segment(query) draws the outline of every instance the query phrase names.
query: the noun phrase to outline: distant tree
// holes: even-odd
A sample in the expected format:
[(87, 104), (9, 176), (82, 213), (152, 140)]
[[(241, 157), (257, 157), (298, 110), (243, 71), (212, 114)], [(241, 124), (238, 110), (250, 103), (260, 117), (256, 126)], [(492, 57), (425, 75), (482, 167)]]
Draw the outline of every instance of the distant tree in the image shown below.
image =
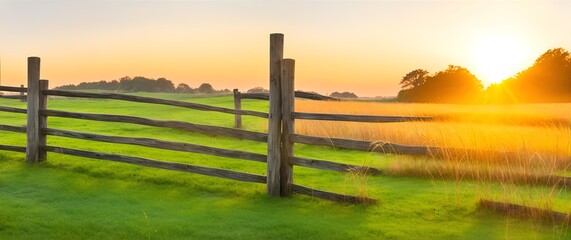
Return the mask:
[(247, 89), (247, 93), (269, 93), (269, 90), (267, 89), (262, 88), (264, 87), (256, 87), (252, 88), (248, 90)]
[(401, 80), (400, 84), (401, 84), (403, 89), (411, 89), (417, 87), (424, 84), (429, 76), (429, 72), (425, 70), (421, 69), (417, 69), (410, 72), (404, 76)]
[(190, 93), (194, 92), (194, 89), (193, 89), (188, 85), (184, 83), (179, 83), (176, 88), (175, 91), (175, 92), (184, 93)]
[(233, 92), (234, 91), (232, 91), (229, 89), (224, 89), (222, 90), (216, 91), (217, 93), (224, 94), (229, 94)]
[(173, 83), (165, 78), (158, 78), (155, 84), (158, 92), (173, 92), (175, 89), (175, 87)]
[(334, 92), (330, 94), (330, 97), (337, 98), (357, 98), (359, 97), (355, 94), (351, 92)]
[(119, 83), (117, 80), (113, 80), (111, 81), (106, 84), (105, 85), (103, 89), (106, 90), (118, 90), (120, 88)]
[(214, 90), (211, 84), (207, 83), (205, 83), (201, 84), (198, 88), (198, 92), (202, 93), (206, 93), (209, 94), (214, 93)]
[[(483, 96), (483, 85), (470, 71), (465, 68), (459, 66), (449, 65), (447, 69), (439, 72), (432, 76), (428, 76), (422, 71), (413, 71), (403, 77), (404, 82), (402, 90), (398, 93), (397, 97), (400, 101), (409, 102), (423, 102), (446, 103), (476, 103), (481, 101)], [(406, 79), (412, 79), (410, 82)]]
[(156, 80), (144, 77), (138, 76), (134, 78), (127, 77), (119, 78), (119, 81), (115, 80), (108, 82), (103, 80), (98, 82), (83, 82), (77, 85), (78, 86), (72, 84), (56, 87), (56, 89), (77, 90), (90, 90), (94, 89), (105, 90), (133, 92), (141, 91), (150, 92), (171, 92), (175, 90), (174, 84), (171, 81), (164, 78), (160, 78)]
[(532, 66), (510, 78), (503, 82), (504, 87), (509, 90), (512, 98), (517, 102), (567, 102), (571, 101), (571, 54), (563, 48), (557, 48), (549, 50), (544, 53), (536, 60)]

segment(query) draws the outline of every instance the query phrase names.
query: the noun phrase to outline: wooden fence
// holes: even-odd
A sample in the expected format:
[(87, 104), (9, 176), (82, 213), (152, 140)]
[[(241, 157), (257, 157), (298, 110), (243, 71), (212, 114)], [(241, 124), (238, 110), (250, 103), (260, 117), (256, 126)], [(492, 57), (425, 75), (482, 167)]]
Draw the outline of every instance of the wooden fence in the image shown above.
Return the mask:
[[(19, 92), (19, 94), (15, 94), (7, 95), (0, 94), (0, 98), (14, 99), (18, 99), (23, 102), (25, 102), (27, 97), (26, 98), (25, 91), (21, 91), (23, 92)], [(25, 89), (24, 86), (25, 85), (21, 85), (20, 89)]]
[[(241, 93), (238, 89), (234, 89), (233, 91), (235, 110), (241, 110), (241, 103), (242, 99), (252, 99), (265, 100), (269, 100), (269, 93)], [(322, 95), (315, 93), (306, 92), (302, 91), (295, 91), (295, 98), (301, 98), (315, 100), (338, 101), (341, 99), (339, 99)], [(241, 119), (241, 114), (237, 113), (235, 115), (235, 128), (242, 128)]]
[[(324, 100), (335, 100), (324, 96), (294, 91), (295, 60), (291, 59), (283, 59), (283, 34), (270, 34), (270, 63), (269, 94), (251, 94), (235, 92), (235, 109), (225, 108), (193, 103), (121, 94), (103, 93), (92, 93), (56, 90), (48, 90), (48, 80), (40, 80), (40, 60), (37, 56), (28, 58), (28, 88), (0, 86), (0, 91), (26, 93), (27, 109), (22, 109), (0, 106), (0, 111), (23, 114), (27, 114), (27, 127), (12, 126), (0, 124), (0, 130), (27, 133), (26, 147), (0, 145), (0, 150), (25, 152), (27, 163), (47, 161), (46, 153), (50, 152), (133, 164), (143, 166), (194, 173), (242, 181), (267, 184), (267, 194), (275, 196), (288, 196), (294, 193), (305, 194), (326, 199), (351, 203), (373, 203), (377, 200), (364, 197), (353, 196), (323, 191), (294, 184), (293, 171), (294, 165), (312, 168), (345, 172), (361, 172), (369, 174), (379, 174), (382, 170), (355, 165), (338, 163), (330, 161), (298, 157), (294, 155), (294, 143), (330, 146), (367, 151), (379, 151), (391, 153), (428, 154), (434, 150), (429, 147), (411, 146), (383, 143), (375, 143), (346, 139), (334, 139), (294, 134), (295, 119), (367, 122), (394, 122), (427, 120), (427, 117), (397, 117), (306, 113), (294, 112), (294, 97), (300, 97)], [(188, 131), (262, 142), (267, 142), (267, 155), (263, 154), (147, 138), (142, 138), (111, 136), (49, 128), (46, 121), (49, 116), (99, 121), (131, 123), (155, 127), (172, 128)], [(204, 111), (212, 111), (236, 115), (236, 128), (230, 128), (175, 121), (158, 120), (132, 116), (79, 113), (47, 109), (48, 96), (108, 99), (173, 106)], [(267, 163), (267, 171), (265, 176), (195, 165), (160, 161), (136, 157), (88, 151), (47, 145), (46, 141), (47, 135), (103, 142), (133, 145), (218, 156)], [(268, 132), (264, 133), (241, 130), (239, 119), (241, 115), (246, 115), (268, 119)], [(264, 99), (269, 100), (269, 113), (240, 109), (241, 98)]]

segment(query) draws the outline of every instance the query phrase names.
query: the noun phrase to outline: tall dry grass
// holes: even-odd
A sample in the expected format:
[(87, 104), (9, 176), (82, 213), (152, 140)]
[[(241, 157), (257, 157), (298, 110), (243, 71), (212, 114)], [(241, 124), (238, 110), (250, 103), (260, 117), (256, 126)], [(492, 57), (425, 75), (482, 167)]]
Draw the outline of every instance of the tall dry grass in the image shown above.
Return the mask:
[[(425, 146), (432, 146), (453, 149), (468, 149), (476, 152), (485, 153), (483, 161), (492, 153), (499, 153), (505, 161), (518, 163), (527, 162), (532, 165), (555, 164), (560, 169), (568, 169), (571, 144), (571, 135), (570, 131), (571, 117), (571, 104), (489, 105), (406, 104), (358, 102), (332, 102), (296, 101), (296, 111), (306, 112), (402, 116), (430, 116), (435, 118), (431, 121), (425, 121), (394, 123), (364, 123), (344, 122), (301, 120), (296, 120), (296, 133), (317, 136), (397, 143), (406, 145)], [(475, 156), (459, 156), (469, 160)]]
[[(296, 120), (296, 133), (314, 136), (388, 142), (409, 145), (442, 147), (450, 150), (440, 157), (426, 157), (396, 156), (387, 169), (390, 174), (436, 178), (454, 179), (458, 183), (463, 180), (470, 179), (480, 183), (481, 193), (484, 198), (506, 199), (547, 209), (553, 208), (553, 195), (560, 191), (560, 186), (569, 185), (569, 180), (560, 176), (568, 176), (571, 169), (571, 104), (475, 105), (423, 104), (378, 103), (366, 102), (325, 102), (297, 100), (295, 111), (302, 112), (376, 115), (401, 116), (432, 116), (432, 121), (393, 123), (360, 123), (304, 120)], [(537, 185), (544, 186), (544, 192), (529, 193)], [(490, 190), (497, 183), (503, 191)], [(522, 190), (522, 186), (529, 190)]]

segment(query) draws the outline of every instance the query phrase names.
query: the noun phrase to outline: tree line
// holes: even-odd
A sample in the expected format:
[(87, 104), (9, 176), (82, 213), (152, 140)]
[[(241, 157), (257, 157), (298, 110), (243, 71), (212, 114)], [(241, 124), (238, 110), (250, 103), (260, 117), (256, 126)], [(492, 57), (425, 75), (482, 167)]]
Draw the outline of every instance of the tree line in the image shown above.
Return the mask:
[(117, 80), (107, 81), (103, 80), (98, 82), (83, 82), (77, 85), (70, 84), (57, 87), (54, 89), (67, 90), (103, 90), (127, 92), (167, 92), (190, 93), (202, 93), (206, 94), (221, 93), (230, 93), (231, 91), (227, 89), (219, 90), (214, 89), (212, 85), (208, 83), (202, 83), (199, 87), (195, 88), (190, 87), (188, 84), (180, 83), (175, 87), (172, 81), (162, 78), (155, 79), (138, 76), (133, 78), (126, 76)]
[(447, 69), (431, 75), (428, 71), (421, 69), (414, 70), (406, 74), (400, 81), (401, 89), (397, 96), (398, 100), (404, 102), (445, 103), (520, 103), (571, 102), (571, 54), (563, 48), (555, 48), (544, 52), (530, 67), (499, 83), (490, 85), (486, 90), (479, 79), (467, 69), (459, 66), (449, 65)]

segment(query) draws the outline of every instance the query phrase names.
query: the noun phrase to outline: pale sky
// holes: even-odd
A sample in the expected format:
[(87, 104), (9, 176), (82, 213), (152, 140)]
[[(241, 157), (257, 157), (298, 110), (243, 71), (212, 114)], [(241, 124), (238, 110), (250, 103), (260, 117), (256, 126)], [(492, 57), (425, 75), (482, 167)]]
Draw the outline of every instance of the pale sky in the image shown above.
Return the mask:
[(487, 85), (512, 75), (530, 66), (537, 57), (548, 49), (562, 47), (571, 51), (571, 1), (378, 1), (322, 0), (288, 1), (222, 0), (202, 1), (169, 0), (165, 1), (107, 0), (96, 1), (78, 0), (0, 0), (0, 49), (2, 85), (15, 86), (26, 83), (26, 57), (37, 56), (42, 58), (41, 78), (50, 80), (50, 87), (87, 81), (111, 80), (126, 76), (164, 77), (176, 83), (186, 83), (195, 88), (206, 82), (211, 83), (216, 89), (235, 88), (245, 91), (250, 88), (260, 86), (268, 88), (269, 33), (285, 33), (285, 57), (296, 59), (296, 89), (316, 91), (325, 94), (337, 91), (349, 91), (361, 96), (393, 96), (400, 90), (399, 81), (407, 73), (420, 67), (432, 73), (443, 70), (450, 64), (466, 67)]

